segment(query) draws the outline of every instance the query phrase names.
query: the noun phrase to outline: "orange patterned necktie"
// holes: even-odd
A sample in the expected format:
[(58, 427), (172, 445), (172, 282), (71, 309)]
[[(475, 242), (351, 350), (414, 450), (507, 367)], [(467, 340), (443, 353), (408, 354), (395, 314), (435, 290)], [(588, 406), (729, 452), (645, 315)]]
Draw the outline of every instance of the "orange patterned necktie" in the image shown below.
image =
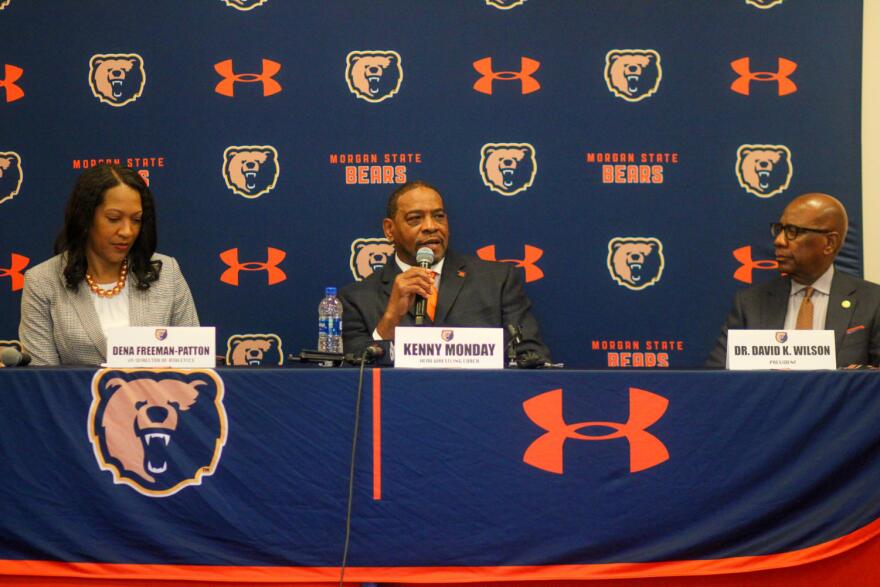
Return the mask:
[[(426, 313), (433, 323), (435, 315), (438, 296), (438, 291), (436, 285), (432, 283), (431, 290), (431, 295), (427, 300), (427, 304)], [(436, 278), (436, 273), (432, 271), (432, 277)]]
[(810, 298), (814, 290), (811, 286), (804, 289), (804, 296), (800, 306), (796, 321), (796, 330), (809, 330), (813, 329), (813, 305)]

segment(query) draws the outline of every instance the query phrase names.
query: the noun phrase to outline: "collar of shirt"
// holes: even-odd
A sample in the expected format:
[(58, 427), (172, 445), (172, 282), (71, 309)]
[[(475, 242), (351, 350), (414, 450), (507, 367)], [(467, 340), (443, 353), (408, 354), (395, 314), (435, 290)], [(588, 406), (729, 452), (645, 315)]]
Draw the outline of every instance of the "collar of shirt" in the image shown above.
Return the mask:
[(812, 287), (816, 293), (820, 293), (826, 295), (830, 295), (830, 288), (834, 273), (834, 265), (832, 264), (822, 276), (821, 276), (810, 286), (799, 283), (792, 280), (790, 296), (795, 296), (807, 287)]
[[(439, 282), (442, 272), (442, 268), (445, 261), (445, 255), (442, 259), (429, 268), (435, 273), (435, 287), (439, 287)], [(400, 259), (396, 254), (395, 256), (395, 260), (402, 273), (403, 273), (413, 266), (407, 264)]]

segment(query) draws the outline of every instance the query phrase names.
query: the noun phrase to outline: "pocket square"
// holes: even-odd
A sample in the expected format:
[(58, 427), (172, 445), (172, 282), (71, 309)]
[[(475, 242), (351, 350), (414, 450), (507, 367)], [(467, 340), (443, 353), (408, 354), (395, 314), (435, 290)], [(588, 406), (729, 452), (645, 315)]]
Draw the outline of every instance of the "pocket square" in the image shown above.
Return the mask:
[(859, 325), (854, 327), (847, 329), (846, 334), (851, 334), (857, 331), (866, 329), (864, 325)]

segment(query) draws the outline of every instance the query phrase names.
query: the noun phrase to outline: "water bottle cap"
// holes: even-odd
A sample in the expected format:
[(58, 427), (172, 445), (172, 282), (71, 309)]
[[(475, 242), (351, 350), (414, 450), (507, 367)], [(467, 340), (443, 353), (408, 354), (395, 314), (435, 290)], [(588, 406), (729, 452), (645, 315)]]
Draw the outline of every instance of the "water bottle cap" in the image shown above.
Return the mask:
[(325, 295), (328, 296), (335, 296), (337, 293), (337, 288), (335, 287), (326, 287), (325, 290)]

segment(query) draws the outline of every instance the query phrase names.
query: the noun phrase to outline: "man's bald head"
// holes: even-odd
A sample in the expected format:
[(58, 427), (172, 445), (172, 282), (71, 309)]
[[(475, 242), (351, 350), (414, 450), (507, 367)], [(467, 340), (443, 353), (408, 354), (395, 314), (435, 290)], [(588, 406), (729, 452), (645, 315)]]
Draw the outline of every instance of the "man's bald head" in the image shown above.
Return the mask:
[(800, 283), (810, 285), (825, 273), (832, 264), (844, 242), (847, 231), (848, 220), (845, 208), (837, 199), (830, 195), (819, 193), (808, 193), (797, 197), (786, 206), (780, 219), (781, 228), (774, 241), (776, 261), (779, 265), (779, 271)]

